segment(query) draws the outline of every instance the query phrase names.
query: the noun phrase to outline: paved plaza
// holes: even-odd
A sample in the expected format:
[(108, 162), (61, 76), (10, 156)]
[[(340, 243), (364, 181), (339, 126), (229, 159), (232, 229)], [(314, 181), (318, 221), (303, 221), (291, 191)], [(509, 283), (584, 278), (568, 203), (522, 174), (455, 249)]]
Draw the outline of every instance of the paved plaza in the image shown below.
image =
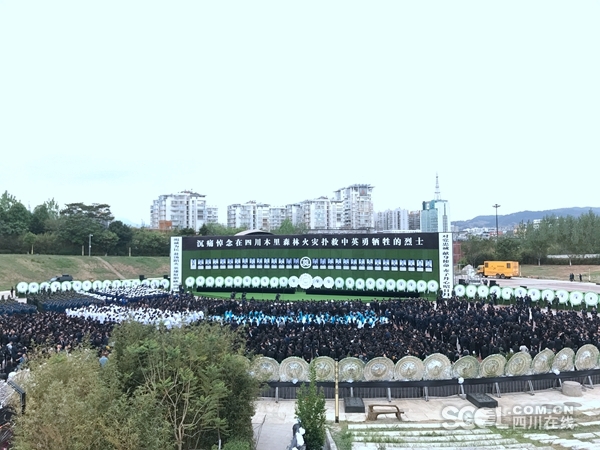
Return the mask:
[[(493, 428), (519, 430), (534, 436), (551, 436), (551, 430), (546, 430), (546, 425), (554, 426), (558, 430), (570, 428), (575, 435), (585, 435), (590, 434), (589, 447), (572, 445), (563, 448), (600, 448), (600, 443), (591, 443), (591, 438), (600, 438), (592, 433), (586, 433), (586, 427), (600, 427), (600, 385), (593, 388), (584, 388), (582, 397), (568, 397), (557, 389), (538, 391), (533, 395), (527, 392), (502, 394), (500, 398), (492, 397), (498, 401), (498, 409), (476, 408), (468, 401), (456, 395), (451, 397), (422, 399), (392, 399), (391, 403), (384, 399), (363, 399), (366, 407), (370, 404), (393, 404), (405, 412), (400, 423), (390, 414), (374, 421), (367, 421), (365, 413), (344, 413), (344, 402), (340, 399), (339, 420), (359, 429), (377, 430), (383, 428), (404, 429), (416, 431), (423, 429), (429, 434), (434, 430), (465, 430)], [(257, 450), (283, 450), (290, 443), (292, 436), (292, 426), (295, 421), (295, 400), (276, 400), (269, 398), (262, 398), (257, 403), (256, 413), (253, 419), (255, 434), (258, 439)], [(326, 400), (326, 412), (328, 424), (334, 424), (335, 414), (334, 400)], [(352, 449), (370, 448), (370, 445), (355, 442)], [(519, 448), (545, 448), (523, 446)], [(494, 448), (514, 448), (504, 446)], [(552, 423), (547, 422), (551, 415)]]

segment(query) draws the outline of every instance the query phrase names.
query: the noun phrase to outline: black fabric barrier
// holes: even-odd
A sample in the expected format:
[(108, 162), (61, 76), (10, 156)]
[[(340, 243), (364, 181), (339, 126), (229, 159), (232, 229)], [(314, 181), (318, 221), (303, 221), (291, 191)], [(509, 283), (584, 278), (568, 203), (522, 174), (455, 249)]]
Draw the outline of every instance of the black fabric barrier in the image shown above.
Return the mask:
[[(420, 398), (424, 396), (424, 388), (428, 387), (430, 397), (457, 395), (460, 386), (457, 379), (449, 379), (445, 380), (385, 381), (339, 382), (340, 396), (347, 396), (352, 387), (354, 395), (366, 398), (381, 398), (387, 396), (389, 387), (392, 398)], [(464, 380), (463, 386), (466, 392), (485, 392), (492, 393), (494, 384), (499, 383), (501, 393), (514, 392), (523, 392), (526, 383), (531, 380), (534, 390), (548, 389), (556, 385), (559, 379), (563, 381), (573, 380), (582, 381), (591, 376), (594, 384), (600, 383), (600, 369), (593, 370), (563, 372), (558, 375), (551, 373), (509, 377), (473, 378)], [(280, 399), (296, 399), (295, 392), (304, 382), (267, 382), (264, 387), (262, 395), (266, 397), (276, 397), (276, 387)], [(318, 382), (317, 386), (322, 387), (327, 398), (334, 398), (335, 382)]]
[[(575, 371), (563, 372), (558, 375), (552, 373), (518, 376), (511, 376), (464, 379), (463, 385), (488, 384), (516, 381), (551, 380), (584, 378), (590, 376), (600, 376), (600, 369), (583, 371)], [(372, 388), (425, 387), (433, 387), (458, 385), (458, 380), (454, 378), (452, 379), (436, 380), (402, 381), (395, 380), (391, 381), (371, 381), (349, 382), (339, 382), (337, 386), (348, 388)], [(270, 387), (297, 387), (305, 382), (267, 382)], [(335, 387), (335, 382), (317, 382), (317, 385), (323, 387)]]

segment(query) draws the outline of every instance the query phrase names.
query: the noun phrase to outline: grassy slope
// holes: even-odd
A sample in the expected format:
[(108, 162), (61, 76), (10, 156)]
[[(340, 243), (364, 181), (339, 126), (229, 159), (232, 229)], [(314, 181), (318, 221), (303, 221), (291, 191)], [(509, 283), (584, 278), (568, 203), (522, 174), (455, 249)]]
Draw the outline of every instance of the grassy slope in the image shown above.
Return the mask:
[[(7, 290), (21, 281), (32, 282), (48, 281), (51, 277), (62, 274), (71, 274), (75, 279), (84, 280), (90, 279), (97, 280), (107, 279), (112, 280), (119, 278), (115, 273), (107, 268), (98, 257), (78, 256), (32, 255), (12, 255), (0, 254), (0, 290)], [(136, 279), (141, 273), (147, 277), (160, 277), (170, 273), (170, 261), (168, 257), (100, 257), (126, 278)]]

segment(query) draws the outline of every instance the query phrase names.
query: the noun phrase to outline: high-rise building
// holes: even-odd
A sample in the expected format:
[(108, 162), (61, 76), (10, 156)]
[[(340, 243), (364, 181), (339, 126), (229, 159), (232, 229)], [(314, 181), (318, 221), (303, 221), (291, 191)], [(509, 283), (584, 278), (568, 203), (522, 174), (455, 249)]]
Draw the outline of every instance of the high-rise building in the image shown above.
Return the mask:
[(409, 230), (420, 230), (421, 228), (421, 213), (420, 209), (415, 211), (410, 211), (408, 214), (408, 222)]
[(279, 228), (282, 224), (286, 218), (286, 207), (269, 207), (269, 229), (266, 231), (271, 231)]
[(307, 229), (314, 230), (318, 229), (323, 230), (332, 230), (339, 229), (341, 224), (341, 202), (323, 196), (316, 199), (304, 201), (300, 203), (303, 214), (303, 223), (306, 225)]
[(285, 206), (286, 212), (286, 219), (290, 221), (292, 225), (297, 226), (305, 223), (304, 218), (304, 213), (303, 208), (301, 203), (295, 203), (293, 204), (289, 204)]
[(423, 208), (421, 211), (420, 224), (422, 232), (451, 232), (451, 226), (449, 216), (449, 210), (448, 201), (441, 199), (438, 176), (436, 174), (436, 188), (434, 200), (423, 202)]
[(206, 209), (206, 215), (207, 219), (206, 222), (209, 223), (218, 223), (218, 208), (213, 206), (207, 206)]
[(163, 230), (190, 228), (198, 232), (205, 223), (218, 223), (218, 208), (206, 205), (205, 195), (199, 194), (192, 191), (183, 191), (175, 194), (160, 195), (158, 199), (154, 200), (150, 209), (151, 216), (150, 227), (156, 229), (165, 229)]
[(325, 196), (286, 205), (282, 207), (273, 207), (267, 204), (258, 203), (253, 201), (242, 204), (229, 205), (227, 215), (227, 226), (235, 228), (260, 229), (266, 231), (271, 231), (280, 227), (284, 220), (288, 220), (295, 226), (303, 225), (310, 230), (373, 229), (373, 206), (371, 195), (373, 187), (365, 184), (360, 185), (356, 184), (336, 191), (333, 199)]
[(355, 184), (344, 188), (339, 189), (334, 192), (334, 200), (341, 202), (342, 206), (341, 228), (346, 229), (372, 229), (374, 225), (373, 222), (373, 209), (372, 194), (373, 186), (366, 184)]
[(400, 208), (376, 213), (375, 218), (375, 229), (378, 231), (393, 231), (402, 230), (404, 231), (409, 230), (409, 214), (407, 210)]
[(250, 201), (243, 204), (233, 204), (228, 206), (227, 213), (227, 226), (231, 228), (244, 228), (252, 230), (257, 229), (268, 231), (270, 229), (269, 222), (269, 211), (270, 205), (256, 202), (257, 201)]

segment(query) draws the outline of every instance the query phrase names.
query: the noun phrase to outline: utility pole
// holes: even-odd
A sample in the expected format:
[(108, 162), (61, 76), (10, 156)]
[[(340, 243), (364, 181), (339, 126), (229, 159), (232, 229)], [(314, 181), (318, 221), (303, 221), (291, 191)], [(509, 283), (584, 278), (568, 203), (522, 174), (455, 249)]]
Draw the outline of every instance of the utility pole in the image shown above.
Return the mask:
[(498, 239), (499, 232), (498, 221), (498, 208), (502, 205), (496, 204), (492, 205), (495, 209), (496, 228), (496, 242)]
[(89, 253), (88, 251), (89, 257), (91, 257), (91, 239), (93, 235), (94, 234), (89, 234)]

